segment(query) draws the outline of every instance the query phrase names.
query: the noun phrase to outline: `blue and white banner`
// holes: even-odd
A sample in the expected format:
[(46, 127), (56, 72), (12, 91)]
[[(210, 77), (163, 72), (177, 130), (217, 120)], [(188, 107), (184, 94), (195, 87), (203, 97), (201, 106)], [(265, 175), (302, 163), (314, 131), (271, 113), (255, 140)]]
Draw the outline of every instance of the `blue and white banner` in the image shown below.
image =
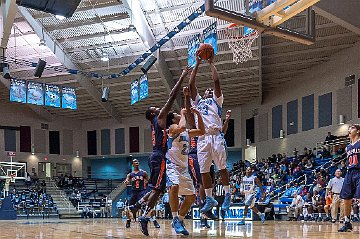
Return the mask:
[(45, 106), (48, 106), (60, 108), (61, 101), (60, 94), (60, 87), (57, 85), (53, 85), (45, 84)]
[(140, 97), (139, 101), (140, 100), (144, 99), (148, 97), (148, 79), (146, 74), (145, 74), (140, 77)]
[[(244, 215), (244, 211), (245, 207), (243, 206), (231, 206), (229, 210), (225, 212), (225, 219), (234, 219), (239, 220), (243, 219)], [(200, 213), (201, 215), (199, 208), (195, 207), (193, 207), (192, 210), (192, 216), (194, 220), (199, 219), (200, 219)], [(253, 220), (252, 210), (248, 208), (248, 212), (245, 218), (245, 220)], [(213, 214), (217, 217), (220, 218), (218, 214), (217, 216), (217, 211), (215, 206), (212, 210)]]
[(41, 106), (44, 105), (44, 87), (43, 83), (29, 81), (28, 83), (27, 92), (27, 103)]
[(190, 40), (189, 39), (188, 46), (188, 66), (190, 67), (194, 67), (196, 63), (196, 52), (198, 49), (200, 45), (200, 34), (198, 34)]
[(217, 22), (214, 22), (213, 24), (206, 28), (203, 32), (204, 39), (204, 43), (206, 43), (211, 44), (214, 50), (214, 53), (216, 56), (218, 47), (217, 44)]
[(131, 105), (132, 105), (138, 102), (139, 100), (139, 91), (138, 80), (133, 80), (135, 81), (131, 82)]
[(77, 102), (76, 93), (75, 89), (70, 87), (64, 87), (66, 86), (62, 87), (62, 108), (76, 110), (77, 108)]
[(26, 103), (26, 81), (24, 80), (11, 79), (10, 82), (10, 101), (13, 102)]

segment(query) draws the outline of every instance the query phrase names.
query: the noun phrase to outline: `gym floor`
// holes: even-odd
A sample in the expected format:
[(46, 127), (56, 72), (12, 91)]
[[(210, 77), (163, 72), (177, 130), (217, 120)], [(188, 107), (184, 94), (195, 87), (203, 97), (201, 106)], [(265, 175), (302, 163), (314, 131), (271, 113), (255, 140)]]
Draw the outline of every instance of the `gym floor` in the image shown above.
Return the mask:
[[(0, 225), (1, 231), (0, 238), (14, 238), (18, 239), (23, 238), (36, 238), (40, 239), (47, 238), (59, 238), (63, 239), (68, 238), (76, 239), (101, 238), (142, 238), (143, 236), (137, 223), (132, 223), (131, 228), (125, 230), (125, 220), (113, 219), (96, 219), (66, 220), (62, 219), (46, 220), (37, 220), (32, 220), (0, 221)], [(338, 239), (346, 239), (359, 238), (359, 225), (355, 223), (353, 232), (343, 233), (337, 233), (340, 224), (308, 222), (267, 221), (263, 226), (260, 222), (248, 222), (243, 226), (236, 226), (237, 221), (223, 222), (210, 222), (212, 228), (204, 230), (199, 228), (199, 221), (186, 220), (186, 226), (190, 233), (190, 237), (203, 238), (211, 237), (222, 238), (240, 237), (249, 238), (266, 238), (270, 239), (275, 238), (295, 238)], [(161, 229), (157, 229), (149, 222), (150, 237), (155, 238), (178, 238), (171, 226), (171, 220), (160, 220)]]

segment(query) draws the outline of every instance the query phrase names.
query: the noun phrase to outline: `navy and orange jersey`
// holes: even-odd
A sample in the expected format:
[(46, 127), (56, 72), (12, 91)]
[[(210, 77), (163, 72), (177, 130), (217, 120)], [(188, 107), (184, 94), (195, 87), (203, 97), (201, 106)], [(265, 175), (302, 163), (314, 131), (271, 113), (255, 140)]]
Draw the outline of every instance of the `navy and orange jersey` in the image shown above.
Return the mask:
[(360, 169), (359, 161), (358, 160), (360, 157), (360, 141), (358, 141), (353, 144), (349, 144), (346, 148), (347, 157), (348, 161), (348, 168), (356, 168)]
[(167, 137), (166, 128), (161, 128), (158, 122), (158, 118), (156, 115), (152, 120), (151, 122), (152, 138), (153, 151), (161, 151), (165, 156), (165, 154), (167, 150)]
[(189, 154), (195, 154), (196, 156), (197, 152), (197, 145), (198, 137), (191, 137), (190, 140)]
[(146, 184), (144, 176), (145, 176), (145, 172), (142, 170), (141, 170), (137, 172), (132, 171), (130, 174), (130, 179), (133, 192), (134, 191), (139, 191), (146, 190)]

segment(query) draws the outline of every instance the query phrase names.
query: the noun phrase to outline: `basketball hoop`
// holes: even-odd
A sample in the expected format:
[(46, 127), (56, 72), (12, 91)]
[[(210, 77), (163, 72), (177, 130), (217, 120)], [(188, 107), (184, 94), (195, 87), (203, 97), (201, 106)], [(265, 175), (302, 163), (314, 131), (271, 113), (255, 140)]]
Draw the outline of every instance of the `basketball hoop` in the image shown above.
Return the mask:
[(253, 57), (251, 47), (254, 41), (259, 37), (259, 33), (254, 29), (251, 29), (251, 32), (244, 32), (245, 28), (234, 23), (231, 23), (226, 29), (225, 34), (229, 39), (229, 47), (232, 51), (233, 55), (233, 60), (236, 64), (243, 63), (247, 61)]

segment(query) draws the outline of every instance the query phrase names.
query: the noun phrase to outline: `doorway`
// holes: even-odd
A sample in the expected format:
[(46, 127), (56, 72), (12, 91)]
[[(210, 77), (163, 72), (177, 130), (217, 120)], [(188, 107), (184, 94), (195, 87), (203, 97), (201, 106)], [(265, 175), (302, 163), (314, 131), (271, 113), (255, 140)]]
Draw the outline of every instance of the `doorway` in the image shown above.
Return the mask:
[(38, 165), (38, 177), (41, 178), (52, 178), (53, 176), (53, 170), (54, 166), (53, 163), (47, 162), (39, 162)]

